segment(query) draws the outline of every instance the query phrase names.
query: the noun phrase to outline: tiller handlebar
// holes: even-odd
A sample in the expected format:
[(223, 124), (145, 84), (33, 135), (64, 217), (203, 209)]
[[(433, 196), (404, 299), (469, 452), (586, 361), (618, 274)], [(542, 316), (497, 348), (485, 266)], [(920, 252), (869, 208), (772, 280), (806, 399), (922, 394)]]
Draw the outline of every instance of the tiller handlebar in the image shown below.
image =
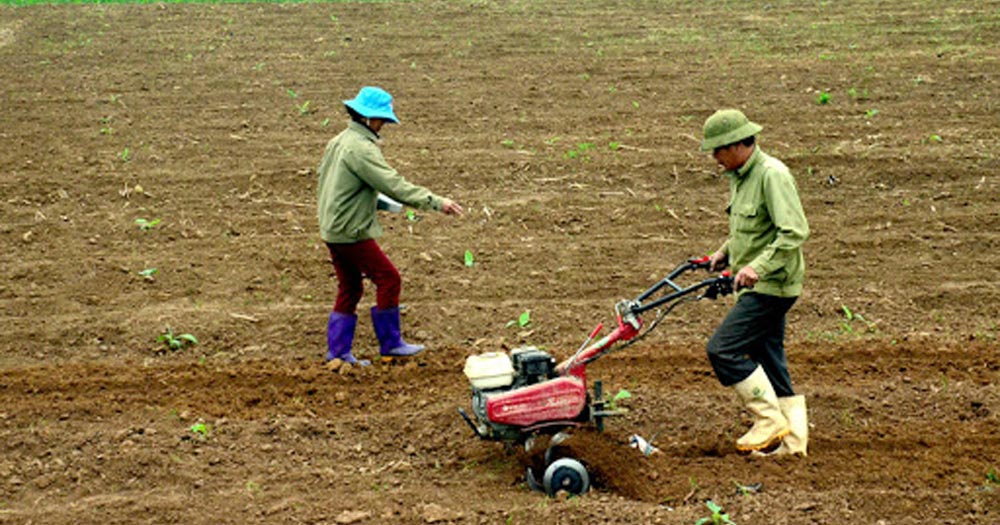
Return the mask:
[[(603, 323), (598, 325), (576, 353), (557, 367), (557, 372), (561, 375), (585, 376), (585, 366), (606, 354), (630, 346), (650, 333), (672, 309), (683, 302), (715, 298), (733, 293), (733, 278), (728, 270), (715, 277), (684, 287), (676, 283), (674, 279), (687, 272), (700, 269), (709, 270), (711, 261), (708, 256), (697, 259), (691, 259), (679, 265), (664, 278), (633, 299), (619, 301), (615, 306), (617, 326), (611, 333), (587, 346), (603, 328)], [(643, 323), (640, 314), (665, 306), (665, 310), (642, 332)], [(699, 295), (693, 295), (697, 292), (703, 292)], [(662, 291), (663, 295), (655, 296)]]

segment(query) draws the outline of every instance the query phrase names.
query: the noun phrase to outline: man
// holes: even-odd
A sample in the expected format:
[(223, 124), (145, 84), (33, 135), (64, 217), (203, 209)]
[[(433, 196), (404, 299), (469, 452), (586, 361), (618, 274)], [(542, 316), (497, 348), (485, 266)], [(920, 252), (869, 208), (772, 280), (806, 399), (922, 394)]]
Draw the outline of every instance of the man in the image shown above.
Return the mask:
[(723, 109), (713, 114), (704, 124), (701, 150), (712, 152), (714, 159), (724, 168), (730, 184), (728, 240), (710, 257), (712, 271), (718, 271), (729, 265), (733, 270), (738, 300), (707, 344), (707, 354), (721, 385), (733, 387), (755, 420), (752, 428), (735, 442), (739, 452), (752, 453), (806, 455), (808, 428), (805, 397), (794, 393), (786, 361), (784, 338), (786, 314), (801, 293), (805, 267), (801, 246), (808, 237), (809, 229), (799, 198), (794, 178), (782, 162), (766, 154), (756, 144), (755, 137), (763, 128), (735, 109)]
[(338, 281), (337, 297), (328, 321), (326, 358), (331, 369), (339, 368), (344, 363), (366, 365), (368, 360), (359, 360), (351, 353), (357, 319), (356, 307), (363, 294), (363, 277), (371, 278), (376, 287), (376, 305), (370, 310), (373, 327), (380, 344), (380, 355), (387, 358), (411, 356), (423, 350), (423, 346), (406, 343), (401, 337), (399, 304), (402, 280), (397, 269), (374, 240), (383, 232), (376, 215), (377, 203), (379, 193), (413, 207), (425, 210), (436, 210), (449, 215), (461, 215), (464, 208), (450, 199), (436, 195), (426, 188), (410, 183), (386, 162), (378, 145), (379, 133), (386, 123), (399, 123), (392, 106), (392, 96), (381, 88), (369, 86), (362, 88), (354, 99), (343, 101), (351, 121), (347, 128), (329, 142), (318, 169), (318, 212), (320, 233), (328, 248)]

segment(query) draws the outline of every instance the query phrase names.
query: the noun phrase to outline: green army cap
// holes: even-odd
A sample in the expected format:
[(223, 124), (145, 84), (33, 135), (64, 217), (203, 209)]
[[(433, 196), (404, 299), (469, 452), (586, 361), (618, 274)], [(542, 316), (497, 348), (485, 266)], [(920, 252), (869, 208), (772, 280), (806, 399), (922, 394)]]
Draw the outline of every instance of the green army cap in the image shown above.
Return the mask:
[(723, 109), (717, 111), (705, 121), (703, 132), (704, 137), (701, 146), (701, 151), (711, 151), (716, 148), (735, 143), (759, 133), (763, 128), (759, 125), (750, 121), (741, 111), (734, 109)]

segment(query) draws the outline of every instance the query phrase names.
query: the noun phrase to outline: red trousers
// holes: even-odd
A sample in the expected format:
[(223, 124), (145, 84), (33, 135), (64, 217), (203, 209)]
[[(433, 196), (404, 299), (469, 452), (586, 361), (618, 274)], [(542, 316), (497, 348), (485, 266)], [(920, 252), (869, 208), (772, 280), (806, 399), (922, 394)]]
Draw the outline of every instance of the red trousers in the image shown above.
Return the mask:
[(338, 281), (338, 291), (333, 311), (340, 313), (353, 315), (364, 291), (363, 277), (369, 277), (376, 285), (376, 305), (379, 310), (398, 307), (401, 290), (401, 278), (397, 269), (380, 248), (373, 238), (355, 243), (341, 244), (327, 243)]

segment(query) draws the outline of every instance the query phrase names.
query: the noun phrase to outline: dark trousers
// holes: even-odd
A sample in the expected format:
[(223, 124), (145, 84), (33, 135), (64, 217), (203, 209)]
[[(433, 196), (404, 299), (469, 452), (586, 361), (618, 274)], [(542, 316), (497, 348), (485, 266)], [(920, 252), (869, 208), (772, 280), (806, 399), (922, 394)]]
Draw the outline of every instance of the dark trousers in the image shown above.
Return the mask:
[(745, 380), (760, 364), (769, 379), (778, 397), (786, 397), (795, 395), (788, 372), (784, 342), (786, 314), (798, 297), (779, 297), (749, 292), (742, 295), (708, 342), (707, 353), (716, 375), (722, 386), (730, 386)]
[(327, 244), (338, 281), (338, 291), (333, 311), (345, 314), (354, 314), (364, 291), (363, 278), (368, 276), (376, 285), (376, 305), (378, 309), (390, 309), (398, 306), (401, 289), (401, 277), (396, 268), (373, 238), (355, 243), (339, 244)]

